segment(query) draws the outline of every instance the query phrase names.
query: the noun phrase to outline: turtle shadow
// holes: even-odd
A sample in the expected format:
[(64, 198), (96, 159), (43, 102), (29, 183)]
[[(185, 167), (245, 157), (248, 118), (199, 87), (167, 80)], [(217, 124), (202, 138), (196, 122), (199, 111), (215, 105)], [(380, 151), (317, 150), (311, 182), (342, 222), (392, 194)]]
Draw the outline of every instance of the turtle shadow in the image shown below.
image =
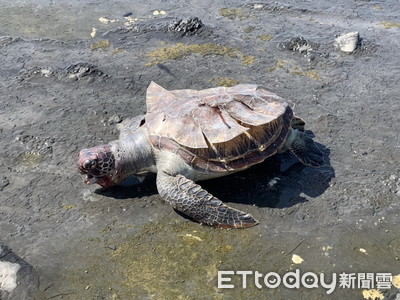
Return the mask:
[(330, 185), (331, 180), (335, 177), (335, 172), (330, 163), (330, 150), (321, 144), (315, 143), (322, 149), (324, 154), (325, 166), (318, 168), (314, 168), (304, 165), (292, 154), (288, 152), (282, 153), (269, 158), (264, 162), (253, 167), (245, 171), (220, 178), (201, 183), (202, 187), (223, 201), (229, 203), (229, 202), (253, 205), (260, 207), (281, 208), (289, 207), (299, 203), (303, 203), (309, 201), (303, 195), (313, 198), (315, 198), (323, 194)]
[[(323, 152), (326, 165), (319, 168), (314, 168), (301, 164), (294, 155), (288, 152), (272, 156), (262, 163), (254, 166), (245, 171), (207, 181), (198, 182), (202, 187), (222, 201), (228, 203), (239, 203), (258, 206), (259, 207), (282, 208), (289, 207), (299, 203), (303, 203), (308, 201), (303, 195), (313, 198), (320, 196), (329, 186), (330, 181), (335, 177), (335, 173), (330, 163), (330, 150), (321, 144), (316, 143)], [(129, 182), (125, 185), (104, 189), (97, 189), (95, 193), (121, 200), (148, 197), (158, 194), (155, 182), (156, 174), (149, 174), (142, 183)]]
[(129, 178), (120, 185), (114, 187), (106, 188), (100, 188), (95, 190), (95, 193), (98, 194), (109, 197), (122, 200), (136, 198), (141, 199), (139, 198), (147, 197), (158, 194), (158, 193), (155, 181), (156, 177), (156, 174), (148, 174), (144, 179), (142, 183), (134, 178)]

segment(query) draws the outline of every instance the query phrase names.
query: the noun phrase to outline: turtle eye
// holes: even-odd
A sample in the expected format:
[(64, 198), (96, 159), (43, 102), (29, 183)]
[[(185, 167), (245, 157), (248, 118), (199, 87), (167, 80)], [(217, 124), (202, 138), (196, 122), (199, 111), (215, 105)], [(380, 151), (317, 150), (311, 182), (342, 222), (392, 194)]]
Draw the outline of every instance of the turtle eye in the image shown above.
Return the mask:
[(89, 159), (85, 161), (84, 166), (85, 169), (94, 169), (96, 166), (97, 165), (97, 161), (95, 160), (89, 160)]

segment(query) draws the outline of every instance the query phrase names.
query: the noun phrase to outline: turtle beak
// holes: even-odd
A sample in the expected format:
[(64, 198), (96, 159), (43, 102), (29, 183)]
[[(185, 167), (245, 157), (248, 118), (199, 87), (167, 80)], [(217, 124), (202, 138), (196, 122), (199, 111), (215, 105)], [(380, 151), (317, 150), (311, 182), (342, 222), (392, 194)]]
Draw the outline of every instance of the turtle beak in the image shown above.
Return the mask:
[(98, 179), (95, 177), (88, 175), (86, 175), (85, 182), (87, 185), (94, 184), (98, 182)]

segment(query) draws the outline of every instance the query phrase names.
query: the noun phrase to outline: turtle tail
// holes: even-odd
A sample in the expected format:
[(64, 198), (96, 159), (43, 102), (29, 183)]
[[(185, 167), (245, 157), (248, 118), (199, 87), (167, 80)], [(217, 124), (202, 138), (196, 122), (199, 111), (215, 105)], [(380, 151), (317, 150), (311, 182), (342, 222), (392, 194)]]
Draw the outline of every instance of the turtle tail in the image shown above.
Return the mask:
[(294, 116), (291, 122), (291, 127), (299, 131), (305, 131), (305, 122), (302, 118), (295, 116)]

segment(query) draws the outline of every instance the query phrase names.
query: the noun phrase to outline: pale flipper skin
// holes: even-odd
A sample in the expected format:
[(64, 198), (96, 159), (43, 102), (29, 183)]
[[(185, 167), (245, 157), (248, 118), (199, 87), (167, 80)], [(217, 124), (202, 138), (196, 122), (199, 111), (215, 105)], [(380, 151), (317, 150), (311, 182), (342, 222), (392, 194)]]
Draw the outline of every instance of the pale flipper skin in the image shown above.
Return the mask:
[(323, 158), (323, 154), (314, 141), (303, 132), (300, 131), (296, 131), (296, 136), (290, 145), (288, 149), (304, 164), (313, 167), (322, 167), (325, 163)]
[(259, 223), (250, 214), (237, 210), (226, 205), (221, 201), (209, 193), (191, 180), (181, 175), (172, 176), (160, 170), (157, 175), (157, 187), (160, 195), (164, 199), (177, 210), (192, 218), (202, 224), (224, 228), (242, 228), (254, 226)]

